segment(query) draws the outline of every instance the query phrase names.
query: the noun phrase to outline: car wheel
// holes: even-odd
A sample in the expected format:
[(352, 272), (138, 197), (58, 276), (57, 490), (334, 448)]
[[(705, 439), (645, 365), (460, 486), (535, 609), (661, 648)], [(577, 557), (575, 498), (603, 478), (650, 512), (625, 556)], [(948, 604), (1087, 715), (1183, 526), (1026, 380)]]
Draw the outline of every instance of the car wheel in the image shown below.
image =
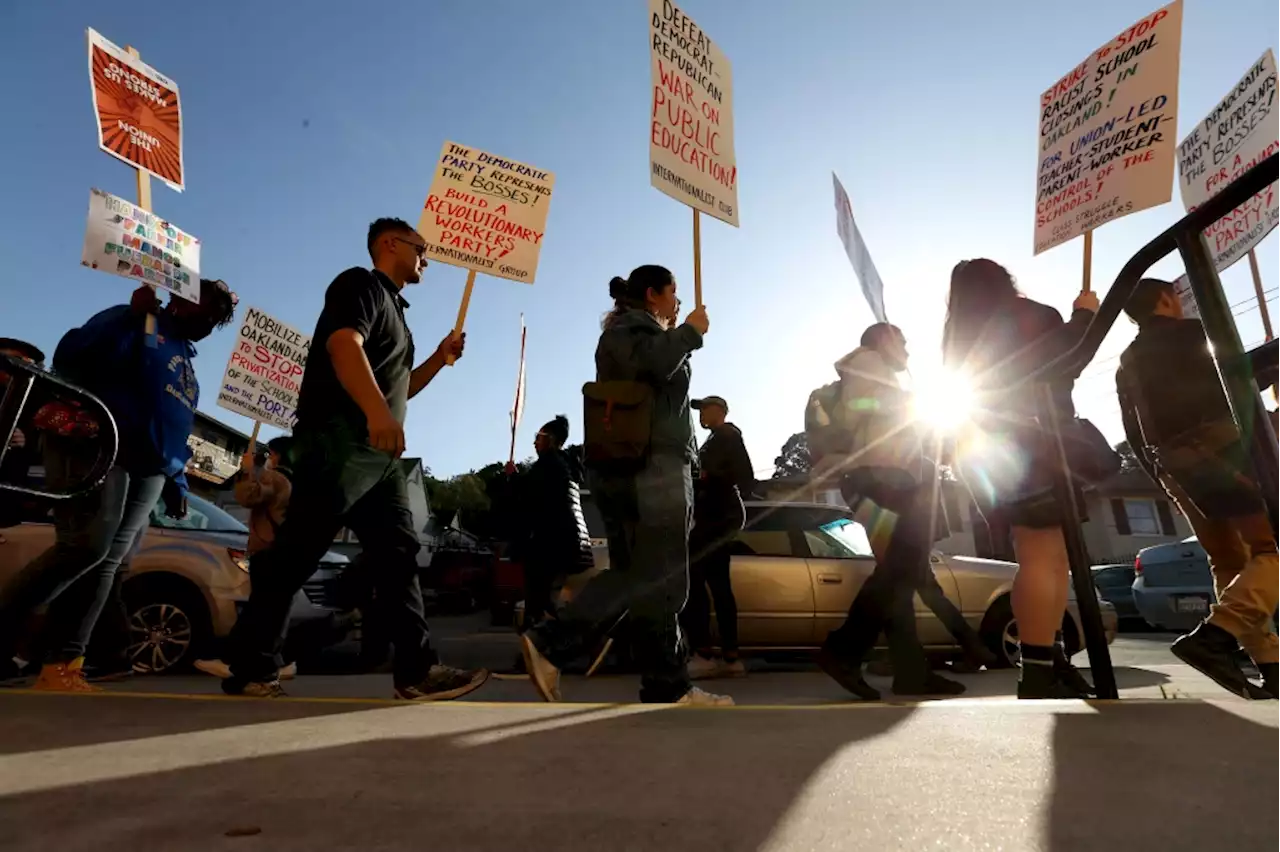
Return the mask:
[(1018, 643), (1017, 623), (1014, 618), (1010, 598), (1005, 596), (995, 601), (984, 617), (980, 630), (980, 635), (988, 647), (997, 657), (996, 666), (1000, 668), (1016, 667), (1020, 660), (1020, 649)]
[(210, 634), (207, 606), (199, 593), (184, 586), (181, 580), (168, 581), (142, 577), (131, 586), (127, 584), (124, 590), (129, 622), (128, 656), (137, 672), (155, 674), (173, 672), (192, 665), (200, 649), (207, 646)]

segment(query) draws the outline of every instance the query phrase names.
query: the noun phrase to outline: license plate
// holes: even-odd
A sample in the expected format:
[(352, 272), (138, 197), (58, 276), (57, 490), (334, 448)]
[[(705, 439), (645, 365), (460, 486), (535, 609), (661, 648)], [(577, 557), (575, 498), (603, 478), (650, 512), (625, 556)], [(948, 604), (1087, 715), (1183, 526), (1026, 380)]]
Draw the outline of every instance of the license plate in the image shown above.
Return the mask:
[(1208, 611), (1208, 601), (1207, 597), (1195, 596), (1193, 597), (1181, 597), (1176, 600), (1176, 611), (1183, 613), (1203, 613)]

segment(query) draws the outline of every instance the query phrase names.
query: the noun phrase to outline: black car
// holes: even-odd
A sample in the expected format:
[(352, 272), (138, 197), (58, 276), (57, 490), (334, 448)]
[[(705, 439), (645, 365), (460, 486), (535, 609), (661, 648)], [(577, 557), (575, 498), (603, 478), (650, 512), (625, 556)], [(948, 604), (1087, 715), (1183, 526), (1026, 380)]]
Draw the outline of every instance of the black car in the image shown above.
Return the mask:
[(1134, 599), (1132, 587), (1135, 577), (1135, 568), (1133, 564), (1110, 564), (1093, 566), (1092, 573), (1095, 586), (1103, 599), (1111, 603), (1115, 608), (1120, 622), (1126, 626), (1137, 624), (1145, 624), (1138, 610)]

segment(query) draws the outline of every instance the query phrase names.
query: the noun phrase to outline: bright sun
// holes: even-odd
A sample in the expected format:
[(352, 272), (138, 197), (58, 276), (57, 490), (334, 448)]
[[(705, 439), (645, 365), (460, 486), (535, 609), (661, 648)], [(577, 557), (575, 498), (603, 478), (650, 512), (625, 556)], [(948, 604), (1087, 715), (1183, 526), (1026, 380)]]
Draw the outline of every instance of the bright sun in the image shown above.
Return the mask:
[(939, 369), (913, 375), (913, 389), (914, 413), (916, 418), (941, 431), (952, 432), (968, 420), (973, 408), (973, 395), (968, 381), (963, 377), (945, 370)]

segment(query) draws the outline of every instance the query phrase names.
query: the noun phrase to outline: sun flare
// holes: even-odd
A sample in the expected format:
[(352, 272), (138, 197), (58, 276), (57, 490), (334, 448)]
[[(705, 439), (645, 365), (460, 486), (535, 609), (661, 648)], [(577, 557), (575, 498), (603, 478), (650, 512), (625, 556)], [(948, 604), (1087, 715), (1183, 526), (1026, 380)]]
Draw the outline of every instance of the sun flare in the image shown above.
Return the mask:
[(940, 370), (921, 373), (913, 377), (913, 409), (915, 418), (942, 432), (953, 432), (968, 420), (973, 411), (974, 401), (972, 389), (966, 378), (950, 371)]

